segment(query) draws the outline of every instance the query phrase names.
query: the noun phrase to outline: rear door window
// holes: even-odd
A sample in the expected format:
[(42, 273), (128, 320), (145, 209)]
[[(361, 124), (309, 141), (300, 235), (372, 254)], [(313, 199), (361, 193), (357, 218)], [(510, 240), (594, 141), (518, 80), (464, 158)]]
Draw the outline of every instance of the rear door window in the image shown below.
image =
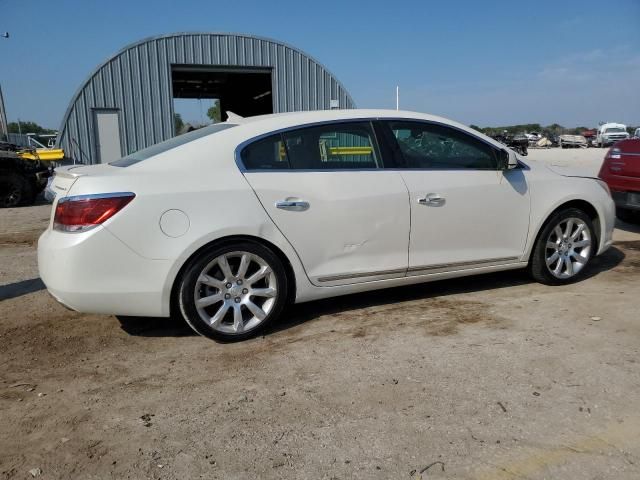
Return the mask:
[(380, 157), (377, 151), (374, 134), (370, 122), (355, 122), (340, 124), (330, 124), (285, 132), (283, 134), (292, 169), (319, 170), (346, 169), (375, 169), (381, 167)]
[(357, 169), (376, 169), (382, 167), (374, 133), (370, 122), (350, 122), (346, 123), (335, 123), (292, 130), (269, 136), (251, 143), (241, 151), (241, 158), (244, 168), (249, 171), (256, 170), (334, 170)]

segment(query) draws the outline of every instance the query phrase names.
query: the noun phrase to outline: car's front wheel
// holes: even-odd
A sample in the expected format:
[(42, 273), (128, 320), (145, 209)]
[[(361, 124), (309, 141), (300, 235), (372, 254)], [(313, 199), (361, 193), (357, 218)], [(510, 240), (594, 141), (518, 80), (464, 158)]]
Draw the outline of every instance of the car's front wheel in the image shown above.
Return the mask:
[(240, 242), (236, 244), (208, 248), (203, 251), (187, 265), (180, 284), (178, 296), (180, 310), (185, 320), (197, 333), (219, 341), (239, 341), (255, 335), (277, 318), (286, 303), (288, 286), (286, 272), (279, 258), (269, 249), (257, 243), (247, 242)]
[(581, 210), (574, 208), (568, 208), (554, 214), (545, 225), (540, 234), (533, 249), (530, 262), (530, 272), (534, 279), (542, 283), (553, 285), (565, 284), (574, 281), (581, 276), (596, 250), (596, 240), (591, 219)]

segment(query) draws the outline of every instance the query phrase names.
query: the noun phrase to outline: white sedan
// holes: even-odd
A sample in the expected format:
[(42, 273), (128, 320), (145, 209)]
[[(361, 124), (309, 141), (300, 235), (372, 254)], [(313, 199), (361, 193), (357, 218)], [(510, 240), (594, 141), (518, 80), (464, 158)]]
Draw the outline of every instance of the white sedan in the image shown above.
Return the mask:
[(51, 187), (55, 195), (51, 223), (38, 242), (39, 272), (50, 293), (63, 304), (80, 312), (161, 317), (180, 314), (196, 332), (221, 341), (240, 340), (256, 334), (278, 318), (287, 302), (301, 302), (364, 291), (503, 270), (527, 268), (535, 280), (554, 285), (569, 283), (584, 273), (591, 258), (611, 246), (615, 206), (603, 181), (530, 161), (524, 162), (501, 144), (461, 124), (425, 114), (380, 110), (350, 110), (289, 113), (233, 120), (180, 136), (104, 165), (59, 167)]

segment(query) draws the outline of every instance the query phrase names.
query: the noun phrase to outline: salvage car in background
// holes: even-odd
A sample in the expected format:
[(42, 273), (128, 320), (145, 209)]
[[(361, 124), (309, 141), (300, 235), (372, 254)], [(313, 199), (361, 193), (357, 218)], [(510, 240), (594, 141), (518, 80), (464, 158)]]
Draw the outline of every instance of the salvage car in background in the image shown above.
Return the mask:
[(558, 139), (558, 145), (560, 148), (579, 147), (586, 148), (588, 145), (587, 141), (585, 137), (581, 135), (570, 135), (560, 135)]
[(380, 110), (339, 110), (289, 113), (231, 120), (180, 136), (105, 165), (57, 168), (53, 187), (57, 191), (51, 223), (38, 242), (39, 274), (52, 295), (70, 308), (84, 312), (165, 317), (176, 311), (198, 333), (221, 341), (240, 340), (256, 334), (277, 318), (287, 302), (302, 302), (352, 293), (501, 270), (527, 268), (535, 280), (552, 285), (566, 284), (583, 276), (591, 259), (611, 246), (615, 209), (605, 182), (566, 169), (521, 161), (506, 146), (461, 124), (426, 114)]
[(594, 141), (596, 140), (597, 136), (597, 130), (595, 129), (587, 129), (589, 130), (585, 130), (580, 134), (586, 139), (587, 143), (588, 148), (589, 147), (593, 147), (594, 145)]
[(523, 156), (527, 156), (528, 152), (529, 138), (524, 134), (514, 134), (516, 135), (509, 134), (507, 130), (504, 130), (502, 134), (492, 136), (493, 139), (508, 147)]
[(640, 219), (640, 139), (628, 139), (616, 143), (607, 153), (599, 174), (600, 178), (607, 182), (616, 205), (617, 217), (624, 221), (636, 221)]

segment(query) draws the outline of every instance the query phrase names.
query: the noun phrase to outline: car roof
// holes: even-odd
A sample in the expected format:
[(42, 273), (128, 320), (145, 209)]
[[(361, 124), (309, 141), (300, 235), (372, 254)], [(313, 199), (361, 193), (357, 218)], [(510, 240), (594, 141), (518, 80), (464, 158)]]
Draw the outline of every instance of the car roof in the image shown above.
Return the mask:
[(452, 123), (452, 121), (444, 118), (433, 115), (410, 111), (379, 109), (336, 109), (332, 110), (323, 110), (305, 111), (287, 112), (247, 117), (240, 117), (234, 116), (232, 122), (241, 125), (262, 123), (295, 125), (335, 120), (344, 120), (364, 118), (368, 119), (375, 118), (400, 118), (421, 119), (435, 121), (445, 123)]
[(480, 137), (499, 148), (505, 147), (495, 140), (467, 126), (440, 116), (411, 111), (380, 109), (347, 109), (345, 110), (325, 110), (278, 113), (251, 117), (239, 118), (235, 115), (230, 118), (230, 122), (238, 126), (227, 131), (228, 135), (241, 135), (248, 139), (254, 137), (281, 130), (324, 122), (356, 120), (387, 119), (423, 120), (446, 125), (459, 129)]

